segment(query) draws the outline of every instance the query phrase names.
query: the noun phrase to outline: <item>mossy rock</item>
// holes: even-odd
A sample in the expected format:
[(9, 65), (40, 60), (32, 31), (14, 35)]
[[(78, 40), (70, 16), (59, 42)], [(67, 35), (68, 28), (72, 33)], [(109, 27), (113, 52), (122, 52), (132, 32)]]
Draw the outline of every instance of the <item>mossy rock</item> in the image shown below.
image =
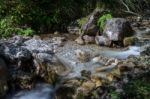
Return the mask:
[(50, 84), (56, 84), (56, 82), (57, 82), (59, 77), (57, 73), (54, 71), (48, 71), (48, 74), (46, 78), (45, 76), (45, 80)]
[(130, 46), (135, 44), (138, 40), (138, 38), (136, 37), (127, 37), (125, 38), (124, 39), (124, 43), (123, 41), (124, 45), (125, 46)]
[(82, 18), (77, 20), (78, 23), (81, 28), (84, 24), (86, 24), (87, 23), (89, 16), (85, 17)]

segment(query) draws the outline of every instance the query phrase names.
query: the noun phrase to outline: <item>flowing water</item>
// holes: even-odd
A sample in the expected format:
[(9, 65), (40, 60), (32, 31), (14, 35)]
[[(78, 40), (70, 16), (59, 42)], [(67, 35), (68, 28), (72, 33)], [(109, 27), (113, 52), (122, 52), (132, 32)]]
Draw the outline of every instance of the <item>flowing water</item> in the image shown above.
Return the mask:
[(135, 46), (131, 46), (127, 49), (129, 50), (121, 51), (105, 51), (100, 53), (104, 56), (111, 57), (113, 57), (121, 59), (126, 59), (128, 56), (133, 55), (135, 56), (140, 55), (141, 47)]
[(47, 84), (37, 84), (36, 87), (31, 90), (23, 90), (19, 92), (18, 92), (11, 96), (12, 95), (8, 96), (8, 98), (6, 99), (53, 99), (54, 95), (55, 89), (54, 87)]
[[(73, 45), (69, 45), (69, 49), (67, 46), (66, 49), (62, 49), (63, 51), (59, 52), (57, 56), (58, 56), (60, 61), (61, 61), (63, 65), (65, 65), (69, 66), (71, 71), (70, 72), (68, 77), (73, 77), (80, 76), (80, 72), (83, 70), (87, 70), (94, 71), (93, 69), (98, 66), (96, 65), (94, 65), (91, 61), (83, 63), (81, 63), (76, 60), (72, 59), (74, 55), (74, 50), (79, 49), (79, 48), (74, 47), (70, 47)], [(53, 99), (56, 88), (53, 86), (46, 84), (38, 84), (36, 87), (31, 90), (25, 90), (21, 91), (7, 97), (9, 98), (6, 99)], [(108, 50), (103, 50), (99, 49), (96, 51), (95, 48), (91, 47), (94, 49), (89, 49), (91, 52), (95, 52), (98, 54), (109, 57), (112, 57), (124, 59), (131, 55), (140, 55), (141, 48), (140, 46), (131, 46), (126, 50), (122, 50), (122, 51), (107, 49)], [(82, 49), (89, 50), (85, 47), (87, 46), (82, 46), (81, 50)], [(140, 36), (138, 35), (139, 37), (143, 34), (140, 34)], [(148, 44), (150, 43), (148, 40)], [(136, 44), (138, 45), (140, 43)]]

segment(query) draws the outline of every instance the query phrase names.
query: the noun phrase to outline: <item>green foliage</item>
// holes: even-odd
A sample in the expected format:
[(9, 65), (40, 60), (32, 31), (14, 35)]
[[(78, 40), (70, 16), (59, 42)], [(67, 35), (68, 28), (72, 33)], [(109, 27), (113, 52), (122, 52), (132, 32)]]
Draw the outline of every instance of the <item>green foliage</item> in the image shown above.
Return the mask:
[(97, 26), (98, 25), (100, 29), (103, 29), (105, 25), (106, 21), (112, 18), (112, 16), (109, 12), (108, 14), (105, 14), (100, 17), (99, 18), (97, 22)]
[(114, 91), (112, 92), (111, 93), (111, 99), (120, 99), (119, 96), (120, 98), (120, 94), (118, 92)]
[(22, 29), (23, 28), (18, 28), (17, 34), (27, 36), (31, 36), (35, 33), (34, 30), (30, 29), (32, 28), (28, 28)]
[(111, 86), (108, 86), (107, 88), (110, 93), (111, 99), (121, 99), (121, 93), (120, 93), (115, 90), (117, 89)]
[(18, 30), (15, 28), (15, 24), (13, 23), (15, 23), (13, 19), (15, 17), (10, 16), (12, 17), (7, 17), (0, 20), (0, 36), (3, 37), (11, 36), (11, 35)]
[(78, 22), (80, 27), (84, 25), (84, 23), (85, 25), (88, 20), (88, 17), (84, 17), (82, 18), (77, 20), (77, 22)]
[(124, 87), (124, 89), (126, 93), (126, 95), (129, 95), (127, 96), (133, 98), (136, 99), (134, 98), (139, 99), (149, 99), (150, 93), (150, 82), (145, 81), (141, 80), (133, 80), (135, 81), (131, 81), (129, 84)]
[[(3, 18), (7, 16), (15, 16), (19, 23), (18, 24), (19, 26), (23, 26), (26, 25), (30, 27), (36, 31), (36, 32), (40, 32), (40, 33), (59, 30), (65, 30), (68, 25), (71, 21), (80, 17), (83, 15), (83, 6), (84, 8), (87, 4), (87, 0), (48, 0), (36, 1), (36, 2), (32, 0), (3, 0), (5, 1), (0, 1), (0, 18)], [(84, 11), (86, 12), (85, 8)]]
[[(120, 1), (122, 0), (35, 0), (0, 0), (0, 21), (3, 23), (2, 21), (7, 21), (3, 19), (7, 19), (8, 23), (9, 24), (13, 23), (10, 28), (8, 25), (6, 30), (5, 25), (0, 28), (5, 28), (4, 30), (0, 30), (2, 34), (12, 35), (11, 31), (12, 32), (14, 32), (17, 30), (13, 28), (15, 27), (18, 28), (19, 25), (19, 29), (20, 28), (24, 26), (30, 27), (36, 31), (36, 33), (38, 32), (43, 33), (48, 32), (52, 32), (58, 30), (65, 30), (68, 25), (69, 24), (73, 21), (77, 19), (87, 15), (97, 7), (101, 9), (120, 12), (118, 11), (122, 10), (126, 10), (126, 8)], [(150, 0), (123, 0), (124, 2), (129, 8), (132, 11), (139, 12), (144, 10), (142, 9), (149, 7), (150, 3)], [(98, 24), (101, 28), (103, 27), (105, 18), (100, 21), (99, 20)], [(14, 16), (13, 21), (16, 21), (17, 23), (12, 22), (8, 22), (11, 21), (6, 18), (10, 16)], [(84, 19), (80, 21), (80, 25), (84, 24), (85, 20)], [(17, 25), (18, 26), (13, 26), (13, 25)], [(29, 34), (27, 33), (22, 33), (25, 34)], [(117, 8), (117, 10), (113, 9)], [(118, 9), (121, 8), (120, 10)]]
[(6, 17), (0, 20), (0, 37), (8, 37), (12, 36), (16, 34), (24, 35), (28, 36), (33, 35), (34, 32), (33, 31), (31, 28), (26, 28), (22, 29), (24, 28), (19, 28), (17, 24), (19, 22), (16, 21), (16, 17), (12, 16), (7, 16), (9, 17)]

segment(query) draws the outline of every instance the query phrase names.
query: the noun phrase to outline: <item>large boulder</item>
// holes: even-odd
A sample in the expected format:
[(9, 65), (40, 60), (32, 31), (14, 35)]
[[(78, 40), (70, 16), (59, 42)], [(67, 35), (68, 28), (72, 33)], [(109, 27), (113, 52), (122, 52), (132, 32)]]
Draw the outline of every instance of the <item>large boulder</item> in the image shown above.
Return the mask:
[(55, 49), (56, 49), (60, 46), (61, 46), (63, 42), (65, 39), (61, 37), (55, 37), (49, 40), (32, 39), (29, 40), (24, 43), (25, 44), (25, 48), (27, 48), (32, 54), (33, 60), (33, 64), (35, 67), (36, 75), (40, 76), (41, 78), (46, 79), (44, 80), (50, 83), (55, 83), (57, 81), (58, 75), (59, 75), (64, 71), (65, 67), (59, 62), (55, 56)]
[(31, 60), (32, 56), (29, 50), (21, 46), (16, 45), (15, 43), (5, 42), (1, 42), (0, 45), (0, 55), (4, 57), (5, 58), (7, 62), (13, 64), (11, 63), (18, 65), (16, 66), (23, 68), (21, 67), (25, 68), (22, 66), (27, 66), (27, 64), (26, 63)]
[(8, 70), (5, 62), (1, 57), (0, 60), (0, 98), (5, 95), (8, 88), (7, 84), (8, 76)]
[(99, 17), (101, 13), (102, 12), (98, 9), (95, 9), (89, 16), (88, 20), (81, 28), (81, 36), (85, 35), (96, 36), (96, 34), (99, 30), (98, 26), (97, 25), (97, 20)]
[(126, 37), (132, 36), (134, 33), (130, 24), (126, 19), (122, 18), (113, 18), (107, 21), (105, 26), (104, 29), (102, 36), (104, 36), (108, 38), (111, 42), (110, 46), (112, 46), (114, 44), (118, 45), (123, 46), (123, 39)]

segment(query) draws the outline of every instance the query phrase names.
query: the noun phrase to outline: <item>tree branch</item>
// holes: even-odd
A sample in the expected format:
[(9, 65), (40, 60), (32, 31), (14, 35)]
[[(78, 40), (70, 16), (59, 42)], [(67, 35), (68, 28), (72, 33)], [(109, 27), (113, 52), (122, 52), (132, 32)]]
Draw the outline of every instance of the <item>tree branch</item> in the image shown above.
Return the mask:
[(124, 11), (124, 12), (132, 14), (138, 16), (138, 14), (136, 13), (131, 11), (127, 4), (122, 0), (119, 1), (126, 7), (127, 11)]

